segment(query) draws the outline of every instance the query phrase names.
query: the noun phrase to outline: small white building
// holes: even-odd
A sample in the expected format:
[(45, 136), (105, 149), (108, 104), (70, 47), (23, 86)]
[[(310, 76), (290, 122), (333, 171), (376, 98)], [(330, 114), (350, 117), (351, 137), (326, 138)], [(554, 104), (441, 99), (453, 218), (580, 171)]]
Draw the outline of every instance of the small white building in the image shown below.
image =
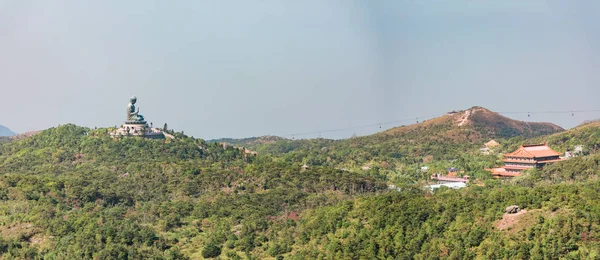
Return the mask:
[(467, 187), (468, 186), (464, 183), (460, 182), (454, 182), (452, 183), (448, 183), (438, 184), (426, 186), (428, 188), (432, 191), (433, 191), (442, 187), (447, 187), (453, 189), (459, 189)]
[(399, 188), (392, 184), (389, 184), (388, 187), (388, 189), (392, 190), (401, 191), (401, 188)]
[(566, 159), (567, 159), (579, 156), (583, 154), (583, 145), (579, 145), (575, 146), (573, 151), (566, 151), (564, 157)]

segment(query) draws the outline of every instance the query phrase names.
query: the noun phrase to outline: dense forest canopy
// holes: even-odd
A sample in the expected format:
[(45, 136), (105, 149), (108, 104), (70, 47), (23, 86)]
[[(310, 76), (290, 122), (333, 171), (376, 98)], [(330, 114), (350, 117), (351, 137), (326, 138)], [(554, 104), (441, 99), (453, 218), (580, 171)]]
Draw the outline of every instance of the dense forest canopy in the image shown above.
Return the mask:
[[(600, 158), (597, 153), (600, 141), (600, 127), (593, 124), (547, 136), (547, 129), (527, 137), (501, 136), (478, 127), (454, 128), (451, 124), (431, 124), (424, 128), (416, 128), (338, 141), (322, 139), (306, 140), (264, 139), (249, 147), (240, 141), (235, 148), (175, 133), (176, 139), (156, 140), (132, 137), (110, 138), (107, 129), (92, 129), (70, 125), (59, 126), (20, 140), (6, 140), (0, 144), (0, 259), (197, 259), (210, 258), (233, 259), (500, 259), (592, 259), (600, 256), (599, 238), (600, 204), (597, 191), (600, 187)], [(485, 169), (502, 163), (499, 154), (512, 150), (522, 143), (546, 141), (560, 153), (582, 144), (585, 149), (580, 156), (507, 181), (492, 179)], [(432, 172), (444, 171), (448, 167), (458, 167), (482, 181), (460, 190), (442, 189), (431, 192), (423, 187)], [(517, 205), (525, 210), (512, 222), (503, 212), (508, 205)], [(490, 137), (502, 144), (490, 154), (483, 154), (479, 149)], [(248, 154), (241, 147), (255, 149), (259, 155)], [(387, 184), (394, 184), (400, 189), (389, 189)], [(420, 170), (425, 165), (430, 167), (428, 173)]]

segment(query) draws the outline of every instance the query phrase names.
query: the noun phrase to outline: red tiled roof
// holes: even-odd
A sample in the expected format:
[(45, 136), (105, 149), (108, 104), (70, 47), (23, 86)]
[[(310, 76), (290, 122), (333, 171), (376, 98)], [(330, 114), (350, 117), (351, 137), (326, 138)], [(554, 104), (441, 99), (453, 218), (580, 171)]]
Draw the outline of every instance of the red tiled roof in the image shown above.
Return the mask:
[(522, 170), (533, 169), (534, 167), (518, 166), (505, 166), (502, 168), (507, 169)]
[(506, 159), (501, 160), (504, 162), (513, 163), (521, 163), (534, 164), (537, 162), (535, 161), (522, 160)]
[(540, 163), (550, 163), (563, 161), (566, 159), (562, 158), (557, 159), (551, 160), (540, 161)]
[(560, 154), (553, 150), (545, 144), (538, 144), (536, 145), (524, 145), (520, 147), (515, 151), (511, 153), (505, 154), (505, 156), (510, 157), (533, 158), (545, 157), (556, 156), (560, 156)]
[(507, 172), (506, 169), (502, 168), (496, 168), (492, 169), (488, 169), (488, 171), (491, 171), (492, 176), (501, 177), (516, 177), (522, 175), (519, 173)]

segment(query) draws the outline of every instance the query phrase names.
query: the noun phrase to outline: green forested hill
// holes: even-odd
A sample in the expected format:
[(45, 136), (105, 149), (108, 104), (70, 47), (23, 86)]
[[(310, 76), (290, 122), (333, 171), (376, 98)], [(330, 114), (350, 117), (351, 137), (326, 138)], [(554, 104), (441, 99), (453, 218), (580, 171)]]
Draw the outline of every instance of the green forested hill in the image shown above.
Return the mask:
[[(475, 187), (457, 192), (452, 190), (440, 191), (429, 197), (419, 191), (395, 193), (366, 197), (350, 202), (324, 208), (308, 213), (299, 226), (294, 229), (298, 236), (310, 238), (301, 242), (303, 257), (316, 258), (324, 256), (328, 259), (384, 259), (390, 257), (404, 259), (557, 259), (593, 259), (599, 256), (598, 245), (600, 206), (597, 202), (599, 182), (582, 184), (556, 185), (534, 187), (506, 186), (501, 188)], [(525, 208), (524, 214), (518, 216), (516, 222), (502, 230), (500, 224), (504, 219), (502, 214), (505, 207), (515, 204)]]
[[(409, 162), (408, 157), (433, 154), (428, 166), (444, 168), (451, 162), (439, 158), (458, 158), (452, 163), (476, 171), (498, 162), (497, 155), (480, 155), (478, 142), (445, 142), (419, 143), (431, 137), (410, 137), (419, 131), (403, 135), (404, 140), (418, 140), (413, 143), (398, 143), (399, 150), (407, 152), (402, 156), (390, 156), (390, 147), (358, 149), (361, 141), (304, 140), (292, 142), (282, 141), (264, 147), (264, 149), (290, 149), (286, 152), (248, 156), (238, 149), (177, 134), (177, 140), (155, 140), (136, 138), (110, 139), (107, 129), (94, 130), (73, 125), (67, 125), (47, 130), (34, 136), (0, 145), (0, 259), (197, 259), (210, 258), (233, 259), (580, 259), (600, 258), (600, 202), (597, 191), (600, 187), (600, 158), (594, 153), (550, 166), (507, 182), (486, 179), (484, 187), (474, 185), (461, 190), (442, 189), (432, 193), (409, 181), (398, 181), (400, 191), (388, 189), (384, 181), (391, 178), (384, 173), (399, 172), (395, 167)], [(336, 164), (348, 165), (344, 158), (362, 163), (361, 158), (375, 151), (370, 158), (391, 162), (387, 166), (380, 162), (371, 170), (349, 171), (334, 169)], [(563, 140), (562, 135), (569, 135), (588, 146), (598, 140), (594, 127), (584, 128), (545, 137), (551, 140)], [(503, 216), (504, 209), (510, 205), (518, 205), (526, 210), (515, 216)], [(508, 149), (522, 139), (501, 139), (502, 149)], [(312, 162), (306, 170), (301, 167), (307, 161)], [(427, 173), (414, 173), (425, 178)]]
[[(386, 189), (385, 184), (351, 173), (324, 168), (312, 168), (301, 172), (300, 165), (274, 162), (268, 158), (245, 157), (240, 150), (232, 148), (223, 149), (219, 144), (206, 144), (202, 141), (181, 136), (175, 141), (126, 138), (117, 141), (107, 137), (106, 130), (92, 130), (71, 125), (46, 130), (36, 136), (2, 145), (0, 154), (0, 256), (26, 258), (40, 257), (64, 259), (83, 259), (198, 258), (216, 255), (218, 251), (226, 251), (232, 256), (237, 252), (261, 255), (260, 243), (264, 243), (264, 233), (270, 224), (288, 213), (332, 204), (358, 194)], [(239, 225), (240, 234), (231, 230)]]

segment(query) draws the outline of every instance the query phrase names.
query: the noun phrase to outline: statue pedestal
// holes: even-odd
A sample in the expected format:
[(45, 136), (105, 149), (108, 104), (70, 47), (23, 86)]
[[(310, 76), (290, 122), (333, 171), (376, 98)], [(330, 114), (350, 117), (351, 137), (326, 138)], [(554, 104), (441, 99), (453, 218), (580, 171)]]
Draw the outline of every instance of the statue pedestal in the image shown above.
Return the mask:
[(162, 139), (166, 136), (159, 130), (155, 128), (151, 128), (147, 125), (146, 121), (126, 121), (124, 125), (123, 125), (110, 135), (113, 137), (126, 136), (137, 136), (158, 139)]
[(147, 121), (125, 121), (125, 125), (145, 125), (147, 128)]

